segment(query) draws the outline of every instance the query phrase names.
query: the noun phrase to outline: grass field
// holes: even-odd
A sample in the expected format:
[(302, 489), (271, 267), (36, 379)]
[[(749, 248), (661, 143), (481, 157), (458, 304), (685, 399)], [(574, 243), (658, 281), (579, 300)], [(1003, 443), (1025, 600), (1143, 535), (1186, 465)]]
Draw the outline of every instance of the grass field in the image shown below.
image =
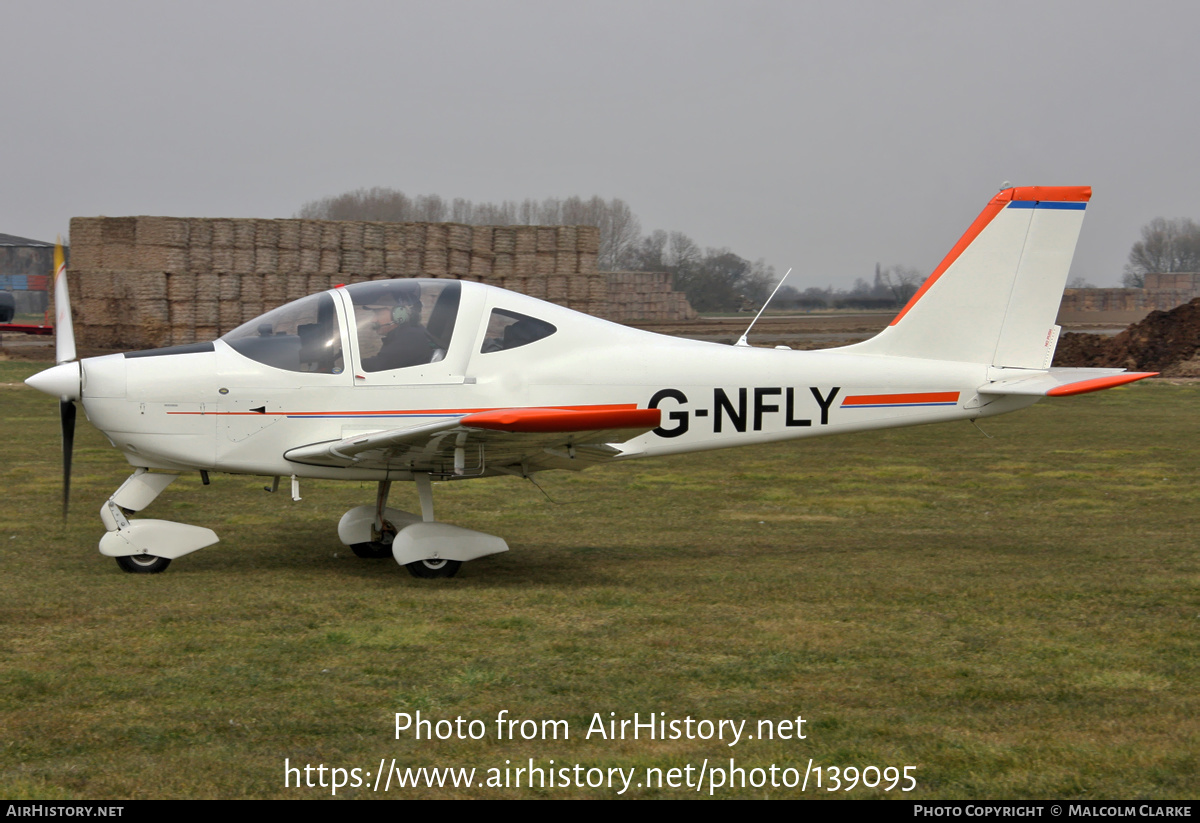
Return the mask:
[[(96, 551), (100, 505), (130, 471), (94, 428), (79, 425), (71, 521), (60, 523), (57, 411), (53, 400), (26, 388), (0, 387), (5, 504), (0, 513), (0, 795), (10, 798), (329, 798), (330, 788), (285, 788), (284, 764), (358, 768), (371, 784), (382, 759), (399, 767), (475, 767), (477, 783), (508, 767), (637, 769), (626, 797), (696, 797), (694, 787), (637, 787), (649, 770), (721, 765), (752, 769), (824, 767), (823, 788), (722, 787), (716, 797), (1101, 798), (1197, 798), (1200, 767), (1200, 388), (1158, 383), (1054, 401), (982, 424), (991, 440), (967, 424), (899, 430), (643, 462), (541, 478), (546, 493), (515, 479), (437, 486), (438, 518), (506, 537), (512, 551), (465, 565), (455, 580), (416, 581), (390, 560), (359, 560), (338, 543), (334, 525), (345, 509), (374, 499), (371, 484), (305, 482), (302, 502), (262, 492), (263, 479), (218, 475), (209, 488), (182, 477), (144, 514), (214, 527), (223, 540), (154, 576), (128, 576)], [(745, 720), (753, 741), (585, 739), (592, 718), (631, 719), (635, 712), (665, 719)], [(336, 797), (613, 797), (612, 788), (341, 788)], [(482, 740), (395, 738), (396, 711), (483, 721)], [(911, 767), (916, 789), (827, 791), (832, 768)], [(504, 709), (512, 719), (567, 720), (570, 739), (499, 740), (494, 719)], [(758, 740), (757, 721), (804, 718), (804, 740)], [(0, 362), (0, 383), (16, 383), (38, 367)], [(392, 505), (413, 508), (416, 493), (400, 486)]]

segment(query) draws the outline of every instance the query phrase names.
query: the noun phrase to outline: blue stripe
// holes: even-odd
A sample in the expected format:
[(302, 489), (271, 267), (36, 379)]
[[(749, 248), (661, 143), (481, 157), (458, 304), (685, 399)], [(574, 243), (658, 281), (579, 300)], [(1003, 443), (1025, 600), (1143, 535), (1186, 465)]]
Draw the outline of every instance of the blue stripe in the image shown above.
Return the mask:
[(1038, 201), (1012, 201), (1008, 204), (1008, 208), (1037, 209), (1074, 210), (1085, 210), (1087, 204), (1083, 202)]

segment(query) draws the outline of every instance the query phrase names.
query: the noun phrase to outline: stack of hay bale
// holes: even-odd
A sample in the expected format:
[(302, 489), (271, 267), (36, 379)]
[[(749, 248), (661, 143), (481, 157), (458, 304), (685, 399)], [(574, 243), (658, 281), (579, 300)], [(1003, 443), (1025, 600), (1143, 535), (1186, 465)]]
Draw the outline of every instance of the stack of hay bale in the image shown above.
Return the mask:
[[(438, 223), (376, 223), (345, 221), (140, 217), (71, 219), (71, 272), (77, 334), (82, 345), (104, 348), (150, 348), (212, 339), (286, 302), (345, 283), (384, 278), (429, 277), (480, 281), (611, 319), (683, 319), (694, 315), (682, 294), (670, 291), (668, 274), (598, 272), (599, 229), (586, 226), (478, 226)], [(636, 300), (618, 292), (626, 288), (637, 294)]]

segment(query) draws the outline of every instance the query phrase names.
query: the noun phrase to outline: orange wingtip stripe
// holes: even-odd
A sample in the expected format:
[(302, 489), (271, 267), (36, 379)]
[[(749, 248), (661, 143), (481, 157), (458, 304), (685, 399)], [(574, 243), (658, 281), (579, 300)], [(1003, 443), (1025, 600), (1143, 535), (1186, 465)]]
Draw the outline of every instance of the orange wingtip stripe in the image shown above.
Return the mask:
[(512, 432), (536, 432), (540, 433), (585, 431), (613, 429), (654, 428), (661, 423), (661, 411), (657, 409), (642, 409), (572, 410), (535, 408), (531, 409), (508, 409), (476, 413), (462, 418), (460, 422), (463, 426)]
[(931, 393), (914, 393), (852, 396), (845, 397), (842, 406), (923, 403), (956, 403), (959, 397), (959, 392), (935, 392)]
[(1140, 373), (1132, 372), (1128, 373), (1091, 379), (1063, 385), (1049, 390), (1046, 394), (1053, 397), (1070, 396), (1102, 390), (1133, 382), (1150, 377), (1156, 376), (1160, 373)]

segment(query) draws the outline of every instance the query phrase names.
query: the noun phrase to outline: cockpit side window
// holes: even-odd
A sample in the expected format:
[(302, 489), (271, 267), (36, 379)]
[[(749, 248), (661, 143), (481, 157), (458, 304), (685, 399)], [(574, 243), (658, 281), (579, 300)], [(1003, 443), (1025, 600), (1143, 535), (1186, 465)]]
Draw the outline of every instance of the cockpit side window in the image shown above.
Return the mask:
[(332, 296), (326, 292), (309, 296), (284, 305), (228, 332), (221, 339), (244, 356), (269, 366), (290, 371), (313, 373), (340, 374), (344, 368), (340, 325)]
[(491, 314), (480, 353), (488, 353), (513, 349), (541, 340), (555, 333), (558, 329), (551, 323), (506, 309), (494, 309)]
[(366, 281), (347, 287), (354, 309), (362, 369), (366, 372), (387, 371), (438, 362), (445, 357), (451, 342), (457, 318), (461, 292), (459, 282), (451, 280), (409, 280)]

